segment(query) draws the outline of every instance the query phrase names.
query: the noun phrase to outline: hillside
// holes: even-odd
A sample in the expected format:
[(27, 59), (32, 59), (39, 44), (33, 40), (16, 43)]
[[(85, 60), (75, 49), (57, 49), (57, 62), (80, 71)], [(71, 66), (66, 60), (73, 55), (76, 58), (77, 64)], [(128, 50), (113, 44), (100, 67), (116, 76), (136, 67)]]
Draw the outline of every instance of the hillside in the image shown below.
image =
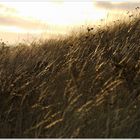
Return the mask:
[(114, 25), (103, 28), (99, 28), (95, 31), (92, 27), (87, 29), (87, 31), (64, 38), (54, 39), (43, 42), (34, 42), (29, 45), (24, 44), (20, 44), (15, 47), (9, 47), (1, 41), (0, 58), (0, 137), (29, 138), (34, 137), (55, 138), (122, 138), (132, 138), (140, 137), (140, 112), (139, 108), (140, 104), (140, 21), (137, 17), (127, 23), (123, 22), (115, 22)]

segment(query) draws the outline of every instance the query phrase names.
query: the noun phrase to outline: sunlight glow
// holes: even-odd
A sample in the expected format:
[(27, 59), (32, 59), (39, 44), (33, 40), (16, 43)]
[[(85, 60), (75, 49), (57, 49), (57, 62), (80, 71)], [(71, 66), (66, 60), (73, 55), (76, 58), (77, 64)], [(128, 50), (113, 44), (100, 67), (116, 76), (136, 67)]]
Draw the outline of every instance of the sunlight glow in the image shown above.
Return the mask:
[(89, 25), (93, 23), (95, 23), (107, 17), (107, 10), (103, 9), (98, 9), (95, 5), (95, 1), (91, 0), (74, 1), (62, 0), (48, 0), (45, 2), (30, 2), (32, 1), (26, 2), (21, 1), (19, 2), (0, 2), (0, 6), (4, 6), (0, 10), (0, 16), (1, 14), (0, 20), (2, 20), (2, 22), (0, 25), (0, 32), (5, 39), (7, 35), (7, 40), (14, 40), (10, 38), (13, 38), (14, 34), (21, 33), (21, 36), (28, 33), (39, 35), (39, 36), (44, 33), (45, 37), (60, 35), (65, 35), (69, 33), (73, 28), (80, 27), (83, 25)]
[(16, 2), (12, 3), (8, 2), (4, 2), (5, 4), (10, 6), (16, 9), (17, 10), (19, 15), (23, 17), (27, 17), (32, 18), (30, 17), (44, 21), (48, 24), (60, 25), (64, 26), (65, 25), (70, 25), (79, 24), (86, 21), (95, 21), (105, 17), (107, 13), (106, 12), (102, 10), (98, 10), (94, 5), (93, 1), (91, 0), (86, 1), (88, 2), (69, 2), (65, 0), (64, 0), (59, 3), (59, 2), (37, 2)]
[(24, 29), (14, 26), (2, 26), (1, 24), (0, 29), (0, 31), (5, 32), (19, 33), (17, 32), (24, 33), (30, 32), (33, 33), (38, 34), (43, 31), (41, 30), (30, 30), (28, 31)]

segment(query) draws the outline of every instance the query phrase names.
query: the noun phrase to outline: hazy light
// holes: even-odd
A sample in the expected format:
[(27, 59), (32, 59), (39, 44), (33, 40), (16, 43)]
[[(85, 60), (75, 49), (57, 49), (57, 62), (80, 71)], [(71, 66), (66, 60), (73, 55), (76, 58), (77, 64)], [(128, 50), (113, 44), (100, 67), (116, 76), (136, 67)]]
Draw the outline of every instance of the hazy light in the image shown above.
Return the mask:
[(69, 2), (65, 0), (66, 1), (56, 2), (16, 2), (4, 2), (4, 4), (5, 4), (16, 9), (18, 11), (17, 15), (18, 14), (23, 17), (30, 17), (44, 21), (48, 24), (63, 25), (61, 26), (67, 25), (78, 24), (82, 22), (89, 21), (95, 21), (102, 18), (106, 16), (106, 12), (103, 10), (99, 10), (95, 7), (93, 1), (91, 0), (86, 1), (88, 2)]
[[(47, 2), (18, 2), (0, 2), (0, 4), (4, 5), (10, 8), (7, 12), (3, 10), (0, 14), (3, 15), (15, 17), (21, 17), (14, 21), (16, 21), (15, 25), (11, 25), (10, 26), (10, 22), (6, 25), (0, 24), (0, 31), (4, 32), (19, 33), (29, 33), (42, 34), (44, 31), (45, 35), (47, 34), (65, 34), (72, 28), (76, 26), (80, 26), (85, 24), (87, 25), (91, 23), (95, 23), (101, 20), (106, 18), (108, 14), (108, 10), (104, 8), (98, 8), (95, 3), (101, 0), (84, 0), (78, 1), (58, 0), (47, 0)], [(117, 1), (117, 3), (128, 2), (130, 0), (106, 0), (109, 1), (115, 4)], [(35, 25), (35, 22), (33, 26), (32, 25), (32, 21), (37, 21)], [(16, 25), (16, 24), (20, 23), (22, 25), (20, 26)], [(18, 22), (18, 19), (23, 21)], [(40, 26), (38, 28), (38, 30), (36, 26)], [(118, 13), (121, 11), (116, 11)], [(24, 21), (27, 21), (26, 24)], [(113, 9), (112, 12), (113, 13)]]

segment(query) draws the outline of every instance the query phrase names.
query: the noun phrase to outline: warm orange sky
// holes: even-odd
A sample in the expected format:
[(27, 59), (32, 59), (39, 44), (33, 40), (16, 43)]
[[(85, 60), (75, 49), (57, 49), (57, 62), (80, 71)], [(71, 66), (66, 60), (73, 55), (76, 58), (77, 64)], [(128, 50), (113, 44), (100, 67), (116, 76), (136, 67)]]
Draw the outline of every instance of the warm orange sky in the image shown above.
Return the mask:
[(56, 34), (67, 34), (68, 31), (74, 26), (80, 26), (85, 24), (94, 23), (99, 20), (102, 19), (106, 18), (109, 12), (113, 15), (119, 14), (119, 12), (130, 10), (134, 9), (135, 7), (140, 5), (140, 0), (105, 0), (70, 0), (49, 0), (38, 2), (40, 1), (24, 1), (16, 2), (16, 0), (5, 2), (0, 2), (0, 38), (4, 38), (2, 39), (7, 40), (10, 42), (13, 42), (13, 40), (17, 40), (21, 39), (21, 40), (26, 37), (26, 39), (30, 36), (28, 35), (36, 36), (40, 35), (40, 34), (45, 32), (46, 37), (47, 36), (52, 36)]

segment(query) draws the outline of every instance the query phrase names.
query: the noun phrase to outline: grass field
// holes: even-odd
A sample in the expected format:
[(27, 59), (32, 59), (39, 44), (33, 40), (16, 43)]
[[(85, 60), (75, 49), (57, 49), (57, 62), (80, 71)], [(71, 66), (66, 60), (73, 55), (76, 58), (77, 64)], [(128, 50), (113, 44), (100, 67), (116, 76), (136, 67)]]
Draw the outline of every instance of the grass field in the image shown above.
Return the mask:
[(72, 34), (68, 37), (39, 42), (34, 42), (29, 45), (24, 44), (20, 44), (14, 47), (10, 47), (2, 42), (0, 44), (0, 122), (0, 137), (23, 138), (105, 138), (136, 138), (140, 137), (140, 55), (140, 22), (139, 17), (131, 18), (128, 23), (116, 21), (112, 26), (106, 26), (95, 31), (94, 28), (88, 28), (86, 32)]

